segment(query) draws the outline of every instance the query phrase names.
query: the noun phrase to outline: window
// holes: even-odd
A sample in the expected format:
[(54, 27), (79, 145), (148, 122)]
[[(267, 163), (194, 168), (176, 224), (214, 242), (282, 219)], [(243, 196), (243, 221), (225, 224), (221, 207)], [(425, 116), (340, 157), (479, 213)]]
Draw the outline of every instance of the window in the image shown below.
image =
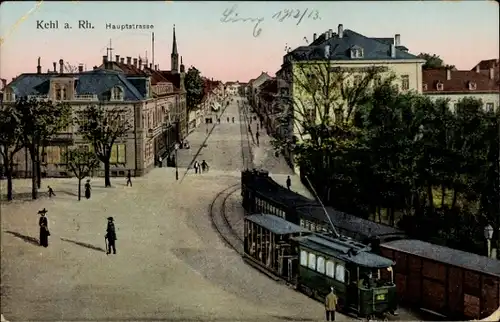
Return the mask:
[(345, 269), (343, 265), (341, 264), (337, 264), (335, 268), (335, 279), (338, 281), (343, 283), (345, 280)]
[(423, 91), (427, 91), (427, 87), (428, 88), (426, 83), (423, 83), (422, 85), (422, 89)]
[(326, 275), (332, 278), (334, 278), (334, 272), (335, 272), (334, 268), (334, 264), (333, 262), (328, 260), (327, 262), (326, 260)]
[(308, 259), (307, 261), (308, 257), (306, 256), (308, 256), (307, 252), (302, 250), (300, 253), (300, 264), (303, 266), (307, 267)]
[(300, 225), (301, 227), (305, 227), (305, 221), (302, 219), (300, 219)]
[(49, 146), (45, 147), (45, 156), (42, 156), (42, 161), (43, 161), (48, 164), (62, 164), (66, 163), (66, 157), (67, 147), (63, 146)]
[(61, 90), (61, 100), (67, 100), (67, 94), (66, 89), (67, 88), (63, 87), (59, 90)]
[(123, 90), (120, 86), (115, 86), (117, 87), (112, 88), (111, 93), (111, 100), (115, 101), (119, 101), (123, 100), (123, 95), (124, 91)]
[(309, 253), (308, 260), (308, 267), (313, 270), (317, 269), (316, 268), (316, 255), (312, 253)]
[(306, 118), (306, 120), (312, 123), (315, 123), (316, 119), (316, 113), (315, 109), (307, 109), (305, 114)]
[(351, 58), (362, 58), (363, 56), (363, 49), (361, 48), (352, 48), (351, 51)]
[(402, 81), (401, 86), (402, 90), (407, 91), (405, 90), (409, 90), (409, 77), (408, 75), (404, 75), (400, 78), (402, 78)]
[(457, 111), (458, 107), (458, 103), (454, 103), (453, 106), (455, 113)]
[(124, 144), (114, 144), (112, 147), (111, 151), (110, 162), (111, 164), (122, 163), (126, 163), (126, 145)]
[(437, 83), (436, 87), (438, 91), (442, 91), (444, 88), (443, 84), (441, 83)]
[(15, 95), (12, 90), (13, 89), (7, 88), (4, 91), (4, 100), (7, 102), (11, 102), (15, 101)]
[(317, 265), (316, 269), (319, 273), (324, 274), (325, 272), (325, 261), (323, 257), (319, 256), (317, 258)]
[(375, 75), (374, 80), (374, 85), (376, 86), (380, 86), (382, 82), (382, 79), (380, 75)]
[(56, 87), (55, 91), (56, 93), (55, 101), (56, 99), (56, 101), (60, 101), (61, 99), (62, 90), (58, 87)]
[(476, 90), (477, 86), (475, 82), (469, 82), (469, 90)]
[(494, 110), (494, 103), (486, 103), (486, 111), (489, 112), (493, 112)]

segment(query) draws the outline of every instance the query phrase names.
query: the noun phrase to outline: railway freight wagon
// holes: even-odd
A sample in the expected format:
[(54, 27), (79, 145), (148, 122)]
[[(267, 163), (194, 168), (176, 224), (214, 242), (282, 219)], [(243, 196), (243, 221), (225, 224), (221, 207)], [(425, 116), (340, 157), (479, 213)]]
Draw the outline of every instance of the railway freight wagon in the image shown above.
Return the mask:
[(242, 204), (246, 214), (261, 213), (273, 214), (295, 224), (315, 232), (333, 234), (330, 222), (331, 221), (341, 235), (347, 236), (365, 244), (371, 243), (375, 240), (382, 242), (406, 237), (404, 232), (387, 225), (381, 224), (365, 219), (338, 211), (330, 207), (323, 208), (320, 203), (289, 190), (274, 181), (266, 170), (248, 170), (242, 172)]
[(402, 302), (417, 307), (438, 313), (449, 319), (479, 319), (487, 317), (500, 307), (500, 261), (486, 257), (449, 248), (417, 240), (405, 239), (380, 244), (380, 252), (382, 256), (390, 258), (396, 262), (394, 269), (395, 279), (398, 294)]

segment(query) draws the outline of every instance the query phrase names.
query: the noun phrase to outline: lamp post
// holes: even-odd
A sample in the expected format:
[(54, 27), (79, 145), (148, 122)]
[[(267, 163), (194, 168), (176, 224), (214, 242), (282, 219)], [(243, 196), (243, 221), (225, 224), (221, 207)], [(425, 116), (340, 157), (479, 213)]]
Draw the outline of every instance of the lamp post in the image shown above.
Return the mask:
[(484, 228), (484, 236), (487, 242), (487, 256), (490, 257), (491, 257), (491, 240), (493, 236), (493, 231), (494, 231), (493, 227), (489, 224)]
[(174, 147), (175, 147), (175, 163), (176, 173), (175, 171), (176, 175), (176, 180), (179, 180), (178, 163), (178, 150), (180, 146), (179, 143), (176, 143)]

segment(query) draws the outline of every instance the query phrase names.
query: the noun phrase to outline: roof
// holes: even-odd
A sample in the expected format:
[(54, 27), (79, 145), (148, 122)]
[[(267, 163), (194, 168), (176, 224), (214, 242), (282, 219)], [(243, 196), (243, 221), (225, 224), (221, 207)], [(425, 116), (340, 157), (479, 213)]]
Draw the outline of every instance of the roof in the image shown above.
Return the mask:
[[(331, 38), (325, 40), (325, 33), (321, 34), (314, 42), (307, 46), (303, 46), (299, 47), (287, 54), (291, 56), (295, 60), (315, 60), (324, 59), (325, 48), (328, 44), (330, 47), (330, 54), (333, 60), (402, 60), (406, 59), (417, 60), (421, 60), (418, 57), (403, 50), (396, 48), (396, 56), (391, 58), (391, 53), (392, 37), (390, 43), (389, 38), (371, 38), (367, 37), (348, 29), (343, 31), (343, 37), (339, 38), (338, 34), (334, 33)], [(363, 58), (351, 58), (350, 53), (350, 49), (355, 46), (359, 47), (363, 49)]]
[(346, 262), (351, 262), (359, 266), (370, 268), (386, 268), (394, 265), (394, 261), (371, 252), (367, 249), (358, 244), (349, 242), (349, 241), (332, 238), (315, 234), (317, 235), (313, 235), (296, 238), (300, 245), (322, 253), (328, 256), (340, 259)]
[(483, 60), (478, 63), (475, 67), (470, 70), (474, 72), (479, 65), (480, 70), (488, 70), (491, 68), (498, 68), (498, 67), (500, 64), (500, 60), (498, 59), (489, 59), (487, 60)]
[[(96, 70), (73, 74), (64, 74), (61, 76), (72, 77), (76, 78), (75, 87), (75, 94), (96, 94), (100, 100), (104, 100), (110, 90), (116, 86), (121, 86), (124, 90), (124, 101), (134, 101), (143, 100), (144, 96), (140, 92), (125, 76), (122, 72), (98, 69)], [(60, 77), (60, 74), (22, 74), (8, 85), (18, 97), (22, 97), (30, 95), (47, 95), (50, 88), (50, 79)]]
[(163, 77), (173, 84), (176, 89), (179, 90), (181, 87), (181, 81), (180, 74), (175, 72), (169, 71), (158, 71), (162, 77)]
[(500, 261), (498, 260), (475, 254), (462, 251), (418, 240), (406, 239), (384, 243), (380, 246), (387, 248), (403, 252), (444, 263), (468, 269), (474, 271), (486, 273), (500, 277)]
[(282, 218), (274, 215), (266, 214), (253, 214), (255, 215), (246, 216), (245, 219), (254, 223), (268, 230), (277, 235), (282, 235), (298, 233), (304, 233), (311, 232), (307, 229), (289, 222)]
[(267, 80), (259, 87), (259, 95), (261, 95), (264, 100), (271, 101), (277, 93), (278, 89), (277, 82), (278, 81), (274, 78)]
[[(498, 93), (500, 92), (499, 88), (494, 79), (490, 79), (488, 75), (474, 71), (464, 71), (440, 69), (431, 69), (422, 71), (423, 84), (427, 84), (427, 90), (424, 85), (423, 92), (426, 93), (434, 93), (434, 94), (451, 92), (456, 93), (465, 93), (472, 94), (477, 92), (486, 93)], [(476, 89), (474, 90), (469, 89), (469, 83), (476, 83)], [(443, 83), (443, 90), (437, 90), (437, 83)], [(450, 80), (447, 79), (447, 73), (450, 73)]]
[(159, 83), (171, 83), (168, 79), (163, 76), (160, 71), (149, 68), (145, 68), (143, 69), (151, 75), (151, 85), (156, 85)]

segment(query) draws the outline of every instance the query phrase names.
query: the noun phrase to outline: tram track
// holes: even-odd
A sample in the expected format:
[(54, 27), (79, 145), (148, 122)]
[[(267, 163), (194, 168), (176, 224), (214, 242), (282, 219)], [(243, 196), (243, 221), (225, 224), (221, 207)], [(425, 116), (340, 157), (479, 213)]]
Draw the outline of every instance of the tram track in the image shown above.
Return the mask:
[(212, 225), (224, 243), (239, 254), (243, 256), (243, 239), (232, 226), (227, 216), (226, 207), (227, 200), (235, 193), (241, 189), (239, 184), (234, 184), (219, 192), (212, 201), (209, 207), (209, 214)]

